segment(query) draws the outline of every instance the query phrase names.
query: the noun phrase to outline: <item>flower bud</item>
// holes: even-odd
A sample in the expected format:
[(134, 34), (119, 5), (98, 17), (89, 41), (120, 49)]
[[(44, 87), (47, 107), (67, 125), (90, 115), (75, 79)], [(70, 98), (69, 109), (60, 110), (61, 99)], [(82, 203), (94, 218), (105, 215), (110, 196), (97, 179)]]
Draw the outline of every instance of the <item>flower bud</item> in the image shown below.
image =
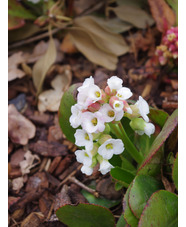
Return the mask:
[(99, 102), (94, 102), (96, 103), (92, 103), (89, 107), (88, 105), (88, 111), (93, 112), (95, 112), (99, 110), (101, 106)]
[(113, 138), (111, 136), (107, 134), (103, 134), (98, 141), (99, 144), (101, 145), (107, 141), (107, 140)]
[(135, 118), (131, 120), (130, 125), (133, 130), (136, 131), (141, 130), (139, 131), (144, 131), (145, 125), (145, 121), (141, 118)]

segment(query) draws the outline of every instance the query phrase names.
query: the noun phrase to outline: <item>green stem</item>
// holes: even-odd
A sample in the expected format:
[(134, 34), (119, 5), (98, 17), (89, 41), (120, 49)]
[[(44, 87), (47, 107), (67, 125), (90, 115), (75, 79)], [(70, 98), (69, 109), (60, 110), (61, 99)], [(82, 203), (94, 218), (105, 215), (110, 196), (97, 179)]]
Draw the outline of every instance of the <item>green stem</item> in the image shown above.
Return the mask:
[(133, 143), (132, 143), (127, 134), (120, 121), (118, 124), (120, 130), (121, 130), (123, 137), (123, 141), (126, 148), (129, 152), (130, 154), (137, 163), (140, 164), (143, 160), (144, 158), (142, 153), (138, 151)]

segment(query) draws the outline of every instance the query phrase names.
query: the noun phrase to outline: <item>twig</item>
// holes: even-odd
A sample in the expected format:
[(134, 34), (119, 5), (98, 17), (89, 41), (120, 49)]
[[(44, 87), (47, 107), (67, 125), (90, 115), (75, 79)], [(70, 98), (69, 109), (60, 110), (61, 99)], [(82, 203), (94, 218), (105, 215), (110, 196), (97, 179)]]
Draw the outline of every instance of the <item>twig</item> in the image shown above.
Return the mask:
[[(26, 44), (31, 43), (40, 39), (44, 38), (49, 37), (49, 33), (48, 31), (44, 33), (37, 36), (32, 37), (28, 39), (19, 41), (10, 45), (9, 44), (9, 49), (18, 47)], [(54, 34), (61, 30), (61, 28), (56, 28), (52, 30), (51, 33), (52, 34)]]
[(70, 177), (74, 176), (77, 172), (79, 170), (81, 170), (79, 169), (83, 166), (81, 165), (79, 165), (76, 170), (75, 170), (64, 179), (59, 185), (56, 190), (59, 190), (60, 187), (69, 180)]
[(48, 213), (46, 220), (49, 220), (51, 216), (53, 208), (54, 208), (54, 202), (53, 202)]
[(79, 186), (92, 194), (96, 197), (98, 198), (99, 197), (99, 193), (95, 190), (91, 188), (88, 187), (82, 183), (74, 177), (70, 177), (69, 180), (74, 183), (78, 185)]

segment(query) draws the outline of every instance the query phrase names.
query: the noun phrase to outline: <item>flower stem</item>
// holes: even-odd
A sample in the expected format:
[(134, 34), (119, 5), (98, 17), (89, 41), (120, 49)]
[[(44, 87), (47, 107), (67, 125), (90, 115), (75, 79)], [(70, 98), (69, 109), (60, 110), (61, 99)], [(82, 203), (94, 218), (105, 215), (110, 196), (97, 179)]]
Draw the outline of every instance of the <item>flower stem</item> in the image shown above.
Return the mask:
[(126, 148), (135, 161), (139, 164), (143, 161), (144, 158), (141, 152), (138, 151), (133, 143), (132, 143), (127, 134), (120, 121), (118, 124), (118, 125), (122, 133), (123, 137), (123, 141)]
[(115, 135), (122, 140), (126, 149), (132, 158), (139, 164), (143, 161), (143, 156), (136, 148), (129, 138), (122, 125), (120, 121), (118, 124), (110, 124), (112, 130)]

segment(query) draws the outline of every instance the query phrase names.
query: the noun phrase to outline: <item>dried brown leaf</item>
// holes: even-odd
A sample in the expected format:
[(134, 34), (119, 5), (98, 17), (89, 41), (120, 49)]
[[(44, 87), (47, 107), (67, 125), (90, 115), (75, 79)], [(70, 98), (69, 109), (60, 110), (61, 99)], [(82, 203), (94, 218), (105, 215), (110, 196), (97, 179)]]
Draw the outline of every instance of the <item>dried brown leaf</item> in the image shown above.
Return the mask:
[(16, 191), (21, 189), (24, 185), (24, 181), (23, 177), (20, 177), (16, 178), (12, 180), (13, 190), (15, 190)]
[(17, 78), (21, 78), (25, 76), (26, 75), (25, 72), (19, 69), (18, 66), (22, 63), (26, 62), (25, 58), (23, 56), (23, 52), (21, 51), (19, 52), (18, 52), (12, 55), (8, 58), (8, 81), (11, 81)]
[(25, 145), (27, 144), (29, 139), (33, 138), (35, 136), (36, 128), (34, 124), (18, 112), (14, 105), (12, 104), (11, 103), (8, 107), (8, 122), (9, 120), (8, 129), (8, 134), (12, 142), (20, 144)]
[(150, 4), (150, 9), (153, 17), (156, 22), (157, 28), (160, 32), (164, 32), (168, 29), (175, 24), (176, 20), (176, 17), (174, 12), (164, 0), (155, 0), (157, 1), (152, 0), (148, 0), (149, 6)]
[(33, 68), (33, 81), (35, 86), (37, 90), (37, 94), (39, 94), (41, 91), (44, 80), (45, 77), (48, 71), (55, 61), (57, 53), (56, 52), (56, 47), (53, 39), (51, 35), (49, 42), (48, 48), (46, 52), (35, 64)]
[(44, 112), (47, 110), (53, 112), (54, 112), (58, 111), (61, 99), (63, 94), (70, 85), (71, 84), (72, 74), (68, 65), (67, 65), (65, 66), (64, 67), (64, 71), (61, 75), (57, 75), (51, 83), (51, 86), (55, 89), (51, 89), (43, 92), (39, 95), (38, 108), (38, 109), (40, 112)]
[(117, 16), (118, 17), (122, 20), (129, 23), (138, 28), (146, 28), (148, 24), (150, 27), (154, 22), (153, 18), (145, 11), (137, 7), (132, 6), (125, 4), (124, 4), (117, 7), (109, 7), (109, 11), (110, 10), (114, 11)]

